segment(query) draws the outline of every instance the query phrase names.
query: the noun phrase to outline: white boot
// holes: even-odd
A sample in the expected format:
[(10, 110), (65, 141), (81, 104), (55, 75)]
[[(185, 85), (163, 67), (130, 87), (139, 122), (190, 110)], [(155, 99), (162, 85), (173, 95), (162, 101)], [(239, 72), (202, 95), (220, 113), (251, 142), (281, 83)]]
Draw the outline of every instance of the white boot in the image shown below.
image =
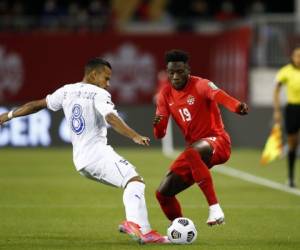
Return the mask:
[(219, 204), (217, 203), (218, 204), (211, 205), (209, 208), (209, 215), (207, 220), (207, 224), (211, 226), (216, 225), (225, 224), (225, 217), (223, 212)]

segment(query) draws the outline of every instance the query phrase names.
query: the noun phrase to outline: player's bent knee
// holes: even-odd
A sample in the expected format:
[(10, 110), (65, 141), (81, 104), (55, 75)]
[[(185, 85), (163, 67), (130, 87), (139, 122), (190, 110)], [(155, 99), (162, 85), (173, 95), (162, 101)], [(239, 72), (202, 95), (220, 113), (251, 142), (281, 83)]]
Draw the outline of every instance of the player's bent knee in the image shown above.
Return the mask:
[(208, 141), (204, 140), (200, 140), (196, 142), (191, 145), (191, 147), (197, 151), (202, 155), (208, 155), (212, 154), (213, 150), (213, 148), (211, 144)]
[(170, 192), (165, 188), (160, 186), (157, 190), (156, 193), (157, 194), (158, 193), (165, 196), (172, 196), (171, 192)]
[(172, 193), (172, 188), (170, 184), (170, 179), (169, 181), (168, 175), (161, 183), (156, 192), (157, 193), (158, 193), (165, 196), (170, 196), (174, 195)]
[(127, 181), (127, 182), (124, 188), (126, 188), (127, 185), (131, 182), (137, 181), (143, 183), (145, 183), (142, 177), (140, 176), (135, 176), (133, 177)]
[(186, 188), (187, 184), (183, 181), (182, 177), (172, 171), (170, 171), (163, 180), (157, 190), (159, 193), (165, 196), (169, 197), (177, 195), (180, 192)]
[(186, 149), (186, 153), (189, 155), (191, 153), (191, 149), (193, 151), (196, 151), (200, 156), (203, 161), (207, 164), (208, 164), (211, 158), (213, 151), (213, 149), (209, 143), (203, 140), (199, 142), (201, 144), (193, 144), (190, 148)]

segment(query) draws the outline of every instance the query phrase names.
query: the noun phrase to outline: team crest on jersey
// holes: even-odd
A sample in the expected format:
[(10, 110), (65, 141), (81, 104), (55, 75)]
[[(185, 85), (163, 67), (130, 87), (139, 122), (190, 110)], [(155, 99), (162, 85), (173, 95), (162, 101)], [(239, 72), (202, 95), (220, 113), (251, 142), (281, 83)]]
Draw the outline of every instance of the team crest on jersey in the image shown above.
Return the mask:
[(187, 103), (190, 105), (193, 105), (195, 102), (195, 97), (191, 95), (189, 95), (187, 99)]

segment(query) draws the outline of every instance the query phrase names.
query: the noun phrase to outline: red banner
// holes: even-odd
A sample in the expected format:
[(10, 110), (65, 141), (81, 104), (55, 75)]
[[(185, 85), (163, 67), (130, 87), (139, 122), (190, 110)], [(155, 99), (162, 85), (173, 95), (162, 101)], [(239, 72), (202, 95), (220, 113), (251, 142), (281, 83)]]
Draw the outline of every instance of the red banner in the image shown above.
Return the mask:
[(250, 32), (249, 28), (245, 28), (214, 35), (180, 34), (150, 35), (92, 34), (60, 34), (56, 33), (42, 34), (0, 34), (0, 103), (21, 102), (42, 98), (63, 84), (81, 81), (85, 64), (88, 59), (98, 56), (103, 57), (111, 62), (113, 69), (113, 76), (111, 80), (111, 91), (115, 102), (125, 104), (150, 103), (156, 88), (157, 72), (165, 68), (164, 59), (164, 53), (170, 49), (177, 48), (188, 51), (191, 57), (190, 62), (192, 73), (213, 80), (217, 85), (222, 82), (222, 87), (239, 98), (245, 99), (247, 95), (248, 58), (249, 48)]
[(211, 50), (210, 59), (209, 74), (216, 83), (220, 87), (227, 91), (227, 92), (243, 101), (247, 101), (248, 93), (248, 69), (249, 53), (251, 44), (251, 33), (248, 28), (242, 28), (242, 29), (225, 32), (217, 36)]

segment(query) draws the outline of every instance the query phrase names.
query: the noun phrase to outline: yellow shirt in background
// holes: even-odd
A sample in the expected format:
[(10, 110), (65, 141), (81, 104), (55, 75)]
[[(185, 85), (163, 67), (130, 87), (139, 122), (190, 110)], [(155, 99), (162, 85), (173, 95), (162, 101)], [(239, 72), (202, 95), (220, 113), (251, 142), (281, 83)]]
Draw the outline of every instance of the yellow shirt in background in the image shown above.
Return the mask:
[(299, 104), (300, 106), (300, 69), (295, 67), (291, 64), (288, 64), (280, 69), (276, 76), (276, 81), (279, 82), (287, 87), (287, 100), (288, 104)]

